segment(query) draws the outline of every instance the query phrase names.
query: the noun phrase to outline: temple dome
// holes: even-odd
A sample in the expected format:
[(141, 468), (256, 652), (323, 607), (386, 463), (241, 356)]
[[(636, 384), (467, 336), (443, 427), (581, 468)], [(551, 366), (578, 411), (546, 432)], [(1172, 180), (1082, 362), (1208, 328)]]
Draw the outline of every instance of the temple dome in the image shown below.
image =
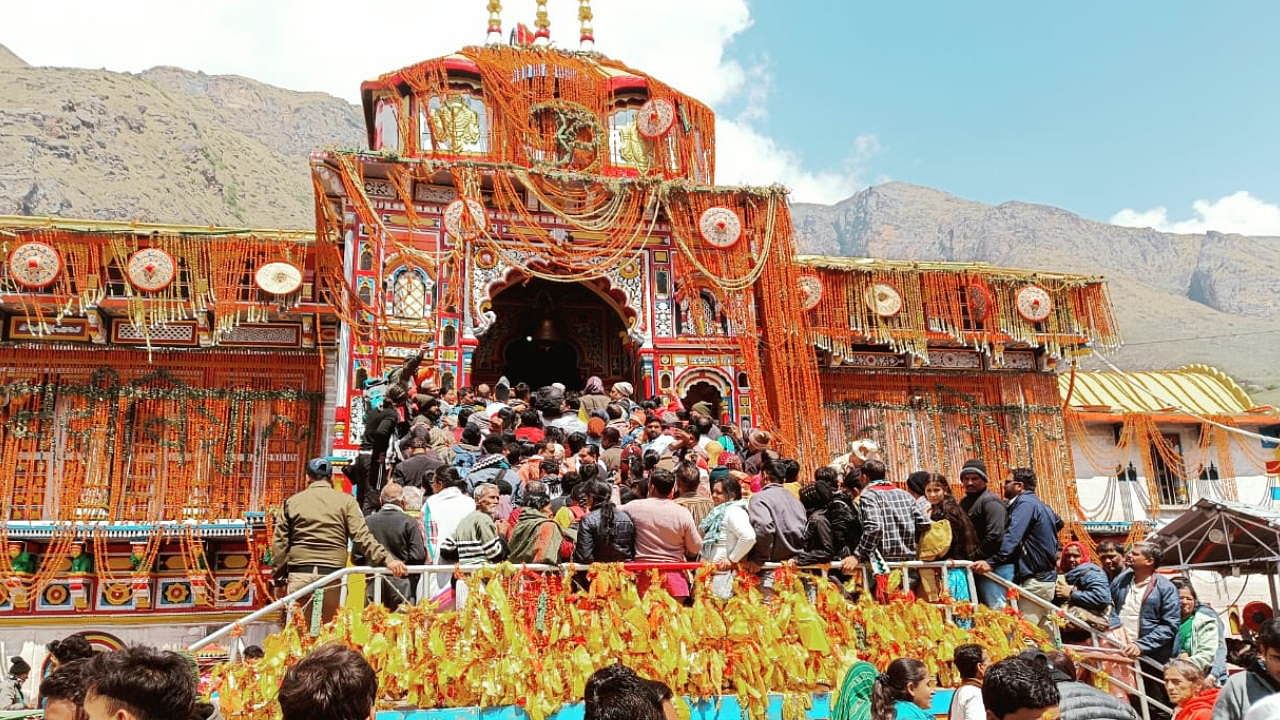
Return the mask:
[(678, 178), (709, 185), (714, 175), (714, 113), (709, 107), (653, 77), (597, 53), (573, 52), (550, 48), (494, 45), (465, 48), (451, 55), (430, 59), (362, 83), (362, 96), (370, 149), (409, 158), (503, 164), (547, 171), (561, 170), (615, 176)]

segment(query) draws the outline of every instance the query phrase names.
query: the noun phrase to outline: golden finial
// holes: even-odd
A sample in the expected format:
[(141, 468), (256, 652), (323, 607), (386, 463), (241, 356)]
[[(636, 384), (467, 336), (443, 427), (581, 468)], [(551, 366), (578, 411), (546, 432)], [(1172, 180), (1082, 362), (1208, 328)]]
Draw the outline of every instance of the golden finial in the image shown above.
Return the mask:
[(534, 35), (534, 45), (547, 45), (550, 41), (550, 23), (547, 11), (547, 0), (536, 0), (536, 5), (537, 9), (535, 19), (535, 23), (536, 31)]
[(502, 40), (502, 33), (501, 16), (502, 6), (500, 0), (488, 0), (487, 9), (489, 14), (486, 35), (486, 42), (491, 43), (500, 43)]
[(588, 50), (594, 48), (593, 23), (593, 15), (589, 0), (579, 0), (579, 5), (578, 18), (580, 22), (580, 48)]

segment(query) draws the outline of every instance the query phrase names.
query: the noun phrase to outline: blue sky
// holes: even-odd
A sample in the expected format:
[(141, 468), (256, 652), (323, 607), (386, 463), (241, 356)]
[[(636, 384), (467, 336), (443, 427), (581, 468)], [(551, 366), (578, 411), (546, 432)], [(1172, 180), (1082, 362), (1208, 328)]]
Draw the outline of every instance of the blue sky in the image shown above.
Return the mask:
[(745, 65), (766, 60), (771, 83), (767, 115), (756, 125), (814, 167), (843, 154), (851, 135), (872, 134), (881, 148), (865, 162), (865, 179), (886, 177), (927, 185), (989, 203), (1012, 199), (1049, 203), (1104, 221), (1123, 208), (1168, 207), (1174, 216), (1190, 215), (1192, 202), (1244, 190), (1270, 203), (1280, 202), (1280, 2), (1087, 2), (1065, 3), (991, 2), (779, 2), (751, 1), (752, 26), (731, 41), (728, 52)]
[[(1181, 232), (1220, 231), (1280, 235), (1280, 145), (1275, 136), (1280, 114), (1280, 3), (1252, 0), (1223, 3), (1143, 0), (1059, 3), (987, 1), (891, 2), (808, 0), (593, 0), (597, 48), (710, 103), (717, 113), (717, 181), (725, 183), (785, 183), (798, 201), (834, 202), (885, 178), (913, 182), (981, 201), (1021, 200), (1056, 205), (1091, 218)], [(320, 90), (355, 101), (361, 80), (484, 40), (485, 0), (218, 0), (41, 1), (0, 3), (0, 41), (33, 64), (90, 67), (135, 72), (161, 64), (218, 74), (238, 74), (293, 90)], [(553, 40), (559, 47), (577, 48), (576, 0), (549, 0)], [(503, 0), (503, 27), (533, 20), (534, 0)], [(343, 35), (334, 29), (355, 23), (372, 30), (369, 34)]]

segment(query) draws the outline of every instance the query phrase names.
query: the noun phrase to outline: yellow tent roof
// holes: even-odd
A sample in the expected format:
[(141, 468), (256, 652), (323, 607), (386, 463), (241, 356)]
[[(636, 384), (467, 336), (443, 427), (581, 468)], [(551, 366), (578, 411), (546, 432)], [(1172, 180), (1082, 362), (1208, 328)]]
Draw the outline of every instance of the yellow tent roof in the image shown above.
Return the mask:
[[(1237, 383), (1220, 370), (1206, 365), (1189, 365), (1173, 370), (1127, 372), (1076, 372), (1069, 405), (1076, 409), (1106, 407), (1118, 412), (1188, 412), (1200, 415), (1236, 415), (1245, 413), (1254, 407), (1253, 401)], [(1058, 376), (1060, 393), (1065, 397), (1071, 384), (1071, 374), (1063, 373)]]

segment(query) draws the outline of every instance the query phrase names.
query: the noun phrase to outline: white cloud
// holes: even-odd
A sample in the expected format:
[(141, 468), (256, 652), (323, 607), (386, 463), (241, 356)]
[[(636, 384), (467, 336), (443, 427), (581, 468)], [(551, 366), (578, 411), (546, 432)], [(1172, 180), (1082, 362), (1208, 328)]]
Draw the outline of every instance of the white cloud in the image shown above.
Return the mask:
[[(291, 89), (324, 91), (356, 102), (361, 81), (419, 61), (484, 42), (487, 14), (483, 0), (375, 0), (357, 4), (342, 0), (220, 0), (118, 0), (93, 4), (77, 0), (5, 3), (0, 12), (0, 41), (31, 64), (94, 67), (135, 72), (157, 65), (175, 65), (214, 74), (239, 74)], [(645, 3), (597, 2), (595, 8), (596, 49), (642, 69), (714, 105), (740, 91), (746, 74), (741, 65), (724, 54), (730, 40), (751, 25), (746, 0), (651, 0)], [(562, 1), (548, 4), (554, 44), (575, 50), (578, 46), (577, 3)], [(507, 1), (503, 17), (504, 33), (520, 22), (533, 27), (533, 1)]]
[[(172, 65), (213, 74), (237, 74), (289, 89), (323, 91), (358, 103), (360, 82), (392, 70), (483, 42), (487, 15), (483, 0), (371, 0), (363, 4), (337, 0), (122, 0), (88, 3), (78, 0), (4, 3), (0, 10), (0, 41), (30, 64), (102, 68), (133, 73), (158, 65)], [(862, 185), (857, 168), (875, 152), (856, 145), (836, 166), (816, 170), (757, 128), (766, 117), (771, 84), (767, 57), (746, 68), (727, 54), (730, 42), (752, 24), (746, 0), (651, 0), (641, 3), (611, 0), (594, 2), (596, 49), (653, 75), (723, 112), (738, 110), (733, 120), (720, 119), (718, 182), (784, 183), (793, 187), (796, 200), (825, 201), (843, 199)], [(565, 48), (578, 48), (577, 4), (563, 0), (549, 4), (552, 41)], [(534, 2), (509, 0), (503, 16), (504, 32), (520, 22), (533, 26)]]
[(792, 201), (830, 204), (845, 199), (867, 184), (864, 179), (867, 163), (880, 146), (874, 135), (860, 135), (853, 141), (847, 154), (836, 168), (821, 170), (807, 168), (798, 156), (756, 130), (749, 123), (719, 118), (716, 127), (717, 162), (716, 181), (721, 184), (765, 185), (780, 183), (790, 188)]
[(1135, 227), (1150, 227), (1160, 231), (1176, 233), (1202, 233), (1209, 231), (1250, 235), (1280, 235), (1280, 206), (1266, 202), (1245, 191), (1238, 191), (1215, 200), (1198, 199), (1192, 205), (1193, 217), (1181, 220), (1170, 220), (1167, 207), (1160, 206), (1143, 211), (1126, 208), (1116, 213), (1110, 220), (1112, 224)]

